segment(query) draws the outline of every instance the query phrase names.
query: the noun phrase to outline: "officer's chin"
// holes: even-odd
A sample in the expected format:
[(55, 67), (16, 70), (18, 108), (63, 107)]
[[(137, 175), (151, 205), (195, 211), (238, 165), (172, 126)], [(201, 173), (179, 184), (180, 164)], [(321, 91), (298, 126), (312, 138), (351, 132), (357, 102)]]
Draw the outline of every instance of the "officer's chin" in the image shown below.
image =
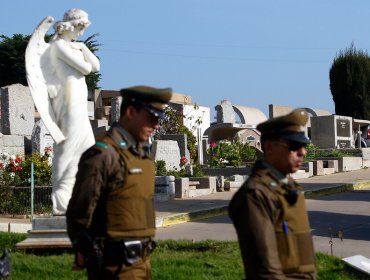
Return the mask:
[(292, 172), (290, 173), (295, 173), (296, 172), (301, 168), (302, 164), (298, 164), (292, 168)]

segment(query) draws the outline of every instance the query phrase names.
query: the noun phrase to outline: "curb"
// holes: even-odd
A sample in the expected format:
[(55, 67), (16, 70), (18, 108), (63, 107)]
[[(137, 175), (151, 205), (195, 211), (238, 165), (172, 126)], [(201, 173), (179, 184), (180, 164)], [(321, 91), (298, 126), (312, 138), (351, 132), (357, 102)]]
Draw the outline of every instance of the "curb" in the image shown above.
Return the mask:
[[(226, 205), (218, 206), (210, 208), (188, 212), (179, 213), (167, 216), (161, 217), (156, 217), (156, 228), (164, 227), (177, 224), (199, 220), (223, 215), (228, 214), (228, 204)], [(359, 190), (367, 188), (370, 188), (370, 181), (362, 181), (364, 182), (344, 184), (337, 186), (314, 190), (306, 191), (304, 193), (306, 199), (311, 199), (333, 194), (338, 193), (355, 190)], [(31, 229), (32, 225), (29, 223), (26, 224), (22, 223), (0, 223), (0, 231), (11, 232), (23, 233), (27, 233)]]
[(304, 192), (306, 200), (307, 199), (317, 198), (319, 197), (348, 191), (365, 189), (366, 188), (370, 188), (370, 181), (363, 181), (365, 182), (353, 183), (345, 184), (333, 187), (330, 187), (322, 189), (307, 191)]
[(210, 208), (191, 212), (180, 213), (164, 217), (158, 218), (157, 217), (156, 223), (156, 227), (163, 227), (181, 223), (189, 222), (208, 218), (227, 214), (228, 208), (228, 204), (223, 206), (214, 207)]

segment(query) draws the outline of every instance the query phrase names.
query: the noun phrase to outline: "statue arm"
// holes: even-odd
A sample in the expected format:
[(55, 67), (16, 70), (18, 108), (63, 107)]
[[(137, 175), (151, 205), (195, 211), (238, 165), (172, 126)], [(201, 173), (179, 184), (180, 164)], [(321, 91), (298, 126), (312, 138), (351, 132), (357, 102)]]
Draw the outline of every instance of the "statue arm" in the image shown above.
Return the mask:
[[(89, 49), (82, 43), (78, 43), (72, 42), (68, 43), (62, 40), (60, 40), (55, 42), (55, 46), (57, 50), (57, 54), (58, 58), (62, 60), (73, 68), (77, 70), (83, 74), (83, 75), (87, 75), (93, 71), (98, 71), (100, 68), (100, 63), (94, 54), (93, 55)], [(82, 56), (75, 52), (77, 50), (81, 51)]]
[(91, 72), (96, 72), (100, 70), (100, 62), (98, 58), (93, 54), (85, 44), (81, 43), (73, 43), (81, 46), (80, 50), (81, 50), (83, 54), (86, 61), (91, 64), (92, 68)]

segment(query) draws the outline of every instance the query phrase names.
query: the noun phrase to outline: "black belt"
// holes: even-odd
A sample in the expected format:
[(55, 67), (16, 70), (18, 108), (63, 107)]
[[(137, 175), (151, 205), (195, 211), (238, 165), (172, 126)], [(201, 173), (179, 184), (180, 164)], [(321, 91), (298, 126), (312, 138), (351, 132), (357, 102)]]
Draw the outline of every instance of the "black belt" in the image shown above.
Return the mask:
[(140, 239), (122, 239), (118, 240), (112, 239), (105, 239), (103, 242), (103, 250), (104, 262), (108, 265), (121, 265), (122, 263), (128, 266), (132, 265), (143, 259), (147, 257), (152, 253), (155, 248), (155, 241), (150, 238), (142, 238)]

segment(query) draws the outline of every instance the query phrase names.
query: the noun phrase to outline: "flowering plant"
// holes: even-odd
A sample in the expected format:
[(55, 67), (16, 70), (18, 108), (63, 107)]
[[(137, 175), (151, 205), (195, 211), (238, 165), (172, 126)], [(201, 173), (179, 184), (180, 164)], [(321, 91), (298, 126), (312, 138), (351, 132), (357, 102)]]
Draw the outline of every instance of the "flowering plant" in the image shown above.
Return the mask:
[(244, 162), (254, 161), (256, 158), (256, 152), (253, 148), (246, 144), (241, 143), (239, 139), (233, 142), (222, 140), (217, 143), (213, 140), (210, 144), (210, 148), (206, 151), (209, 157), (209, 165), (212, 167), (220, 167), (226, 164), (233, 166), (242, 166)]
[(180, 165), (182, 166), (186, 165), (188, 161), (186, 157), (184, 156), (182, 156), (180, 160)]
[(11, 182), (15, 184), (19, 181), (19, 173), (21, 172), (22, 168), (21, 164), (22, 158), (18, 155), (11, 155), (5, 152), (6, 153), (2, 153), (0, 158), (1, 158), (0, 166), (2, 178), (3, 183)]
[(51, 185), (51, 177), (52, 173), (51, 168), (51, 161), (52, 149), (49, 149), (49, 153), (42, 156), (36, 153), (22, 157), (18, 155), (10, 155), (4, 152), (5, 153), (0, 154), (0, 176), (1, 184), (9, 186), (30, 186), (31, 170), (31, 164), (33, 161), (34, 167), (34, 180), (36, 185)]

